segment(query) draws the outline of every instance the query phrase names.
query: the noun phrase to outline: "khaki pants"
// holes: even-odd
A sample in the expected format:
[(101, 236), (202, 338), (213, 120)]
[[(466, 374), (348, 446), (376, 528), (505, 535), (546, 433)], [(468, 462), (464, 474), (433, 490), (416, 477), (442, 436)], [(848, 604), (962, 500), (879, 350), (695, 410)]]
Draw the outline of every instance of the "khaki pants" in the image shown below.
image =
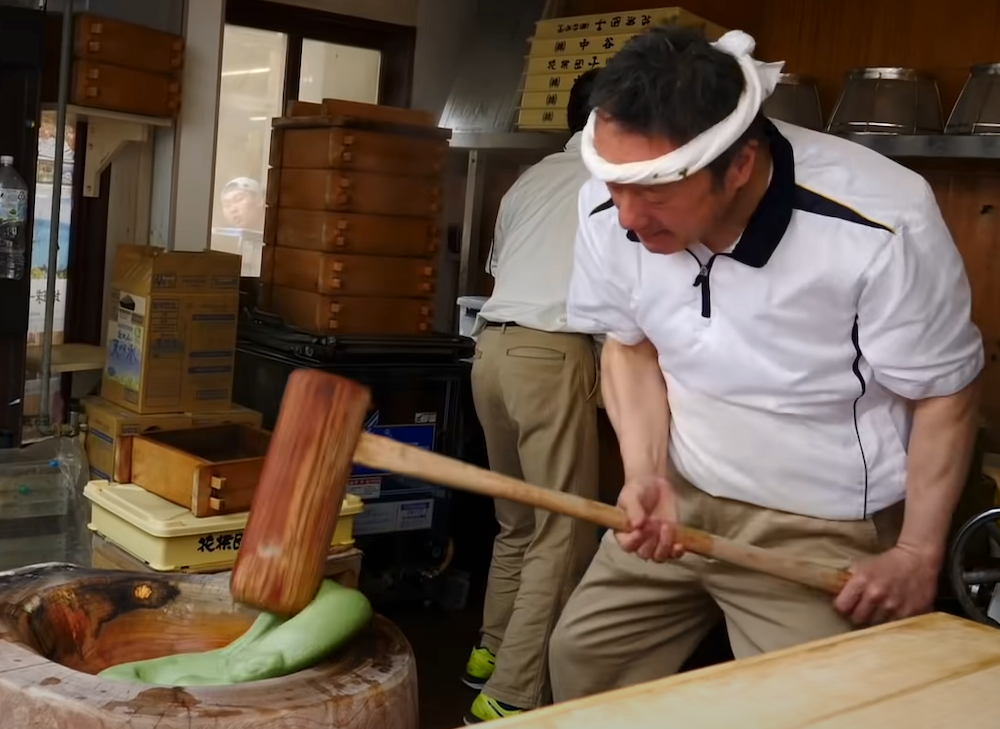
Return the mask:
[[(623, 551), (612, 533), (607, 533), (588, 572), (566, 606), (549, 646), (553, 700), (560, 702), (674, 675), (718, 620), (725, 619), (732, 649), (737, 659), (843, 633), (852, 627), (834, 608), (831, 596), (799, 585), (690, 554), (674, 562), (653, 563)], [(902, 521), (902, 503), (861, 521), (829, 521), (770, 510), (707, 495), (675, 474), (671, 477), (677, 491), (680, 522), (740, 542), (783, 550), (792, 555), (837, 567), (846, 567), (857, 558), (879, 553), (895, 544)]]
[[(596, 416), (597, 368), (592, 340), (588, 336), (550, 333), (513, 326), (487, 328), (478, 339), (472, 374), (472, 386), (476, 411), (484, 431), (491, 469), (537, 485), (596, 499), (598, 491), (598, 454)], [(484, 609), (482, 645), (496, 654), (496, 670), (483, 691), (495, 699), (527, 710), (549, 701), (547, 645), (559, 613), (585, 571), (597, 547), (597, 528), (573, 519), (497, 499), (494, 510), (501, 529), (494, 544)]]

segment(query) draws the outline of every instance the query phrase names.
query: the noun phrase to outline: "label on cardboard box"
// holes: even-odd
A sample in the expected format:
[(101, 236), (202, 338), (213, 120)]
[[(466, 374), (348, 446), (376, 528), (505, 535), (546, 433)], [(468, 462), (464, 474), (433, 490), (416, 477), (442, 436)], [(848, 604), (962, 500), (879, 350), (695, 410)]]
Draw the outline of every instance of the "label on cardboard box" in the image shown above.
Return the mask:
[(109, 323), (105, 372), (106, 377), (122, 386), (126, 394), (133, 393), (138, 397), (143, 359), (145, 335), (145, 325), (148, 303), (145, 297), (133, 295), (123, 291), (112, 299), (116, 308)]

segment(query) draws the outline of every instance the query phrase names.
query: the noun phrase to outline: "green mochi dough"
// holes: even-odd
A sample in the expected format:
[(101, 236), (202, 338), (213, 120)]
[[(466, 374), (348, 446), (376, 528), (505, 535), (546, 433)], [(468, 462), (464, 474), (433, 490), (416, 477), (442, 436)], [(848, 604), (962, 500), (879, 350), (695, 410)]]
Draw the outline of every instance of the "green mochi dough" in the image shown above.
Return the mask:
[(201, 653), (181, 654), (113, 666), (101, 672), (99, 677), (117, 681), (134, 682), (167, 687), (233, 685), (289, 675), (317, 664), (342, 647), (368, 625), (373, 615), (371, 604), (363, 594), (330, 580), (324, 580), (314, 600), (298, 614), (287, 620), (265, 613), (260, 615), (245, 634), (226, 647)]

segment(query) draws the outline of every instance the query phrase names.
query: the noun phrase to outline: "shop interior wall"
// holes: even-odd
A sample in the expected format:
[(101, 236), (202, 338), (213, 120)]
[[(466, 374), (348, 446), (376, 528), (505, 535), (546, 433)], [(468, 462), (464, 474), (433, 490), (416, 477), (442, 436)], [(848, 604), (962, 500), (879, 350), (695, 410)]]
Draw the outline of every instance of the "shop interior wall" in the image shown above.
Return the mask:
[[(817, 81), (825, 116), (832, 110), (846, 73), (854, 67), (886, 65), (910, 67), (932, 74), (938, 81), (944, 114), (949, 114), (974, 63), (1000, 62), (1000, 0), (982, 0), (943, 4), (929, 0), (747, 0), (737, 3), (720, 0), (685, 0), (680, 6), (726, 27), (745, 29), (757, 38), (757, 57), (766, 60), (784, 60), (788, 71), (808, 75)], [(906, 161), (931, 182), (967, 267), (973, 291), (973, 316), (983, 333), (987, 356), (982, 410), (991, 426), (990, 448), (1000, 449), (1000, 285), (1000, 170), (995, 162), (927, 161)], [(614, 10), (627, 10), (655, 6), (646, 0), (564, 0), (562, 15), (590, 14)]]

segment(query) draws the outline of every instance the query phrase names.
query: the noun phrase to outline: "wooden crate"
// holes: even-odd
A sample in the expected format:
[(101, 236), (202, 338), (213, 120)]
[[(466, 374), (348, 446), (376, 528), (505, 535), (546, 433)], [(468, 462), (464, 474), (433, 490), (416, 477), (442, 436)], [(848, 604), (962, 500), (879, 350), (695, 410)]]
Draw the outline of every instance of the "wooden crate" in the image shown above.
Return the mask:
[(448, 141), (436, 138), (414, 137), (382, 132), (358, 130), (344, 127), (331, 126), (315, 128), (277, 128), (273, 130), (269, 164), (273, 167), (308, 169), (341, 169), (397, 175), (424, 177), (440, 175), (443, 170), (448, 150)]
[[(74, 41), (74, 57), (104, 64), (110, 64), (154, 73), (175, 74), (183, 68), (185, 43), (183, 37), (145, 27), (87, 13), (75, 16)], [(62, 14), (52, 14), (51, 21), (57, 29), (61, 29)]]
[(266, 211), (264, 233), (265, 246), (279, 246), (343, 254), (418, 257), (424, 258), (435, 255), (440, 247), (440, 228), (434, 217), (410, 218), (398, 216), (375, 216), (336, 212), (312, 211), (269, 206)]
[(321, 294), (351, 296), (396, 297), (425, 299), (432, 297), (435, 290), (435, 265), (427, 259), (333, 254), (288, 248), (276, 247), (273, 253), (274, 259), (271, 281), (275, 285)]
[(131, 458), (127, 472), (115, 473), (115, 479), (120, 483), (132, 483), (173, 503), (189, 507), (195, 516), (202, 517), (242, 512), (250, 508), (270, 440), (270, 432), (249, 425), (228, 424), (143, 434), (132, 437)]
[(181, 87), (179, 80), (171, 76), (89, 61), (79, 60), (73, 63), (73, 76), (71, 87), (70, 100), (73, 104), (124, 113), (163, 118), (176, 116), (180, 109)]
[(267, 204), (299, 209), (337, 211), (376, 215), (394, 215), (410, 217), (434, 217), (442, 210), (442, 187), (439, 180), (340, 170), (311, 170), (271, 168), (268, 173)]
[(271, 287), (268, 310), (284, 319), (291, 325), (319, 333), (377, 336), (409, 336), (425, 334), (432, 330), (433, 308), (430, 301), (420, 299), (325, 295), (276, 285)]

